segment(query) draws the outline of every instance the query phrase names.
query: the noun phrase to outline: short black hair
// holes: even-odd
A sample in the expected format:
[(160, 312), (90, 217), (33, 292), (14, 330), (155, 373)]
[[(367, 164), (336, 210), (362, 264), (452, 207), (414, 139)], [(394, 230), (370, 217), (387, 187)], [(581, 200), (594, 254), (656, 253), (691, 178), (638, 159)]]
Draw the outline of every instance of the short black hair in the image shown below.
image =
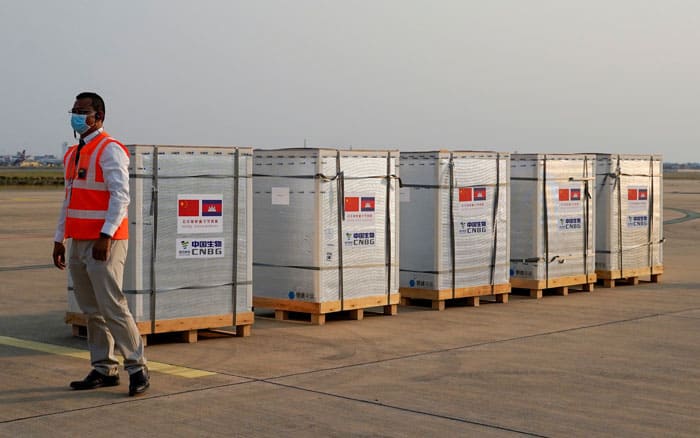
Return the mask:
[(103, 120), (106, 113), (104, 101), (101, 96), (96, 93), (92, 92), (82, 92), (76, 96), (76, 100), (89, 98), (91, 101), (91, 105), (94, 110), (103, 114)]

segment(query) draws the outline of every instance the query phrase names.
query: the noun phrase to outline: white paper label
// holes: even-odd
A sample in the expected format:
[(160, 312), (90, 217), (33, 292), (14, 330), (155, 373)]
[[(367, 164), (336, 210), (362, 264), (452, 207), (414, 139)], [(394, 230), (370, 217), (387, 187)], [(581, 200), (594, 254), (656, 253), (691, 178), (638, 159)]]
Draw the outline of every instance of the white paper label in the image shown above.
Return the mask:
[(649, 191), (646, 186), (630, 186), (627, 190), (628, 211), (636, 213), (648, 211), (648, 205)]
[(272, 205), (290, 205), (289, 187), (271, 187), (271, 199)]
[(177, 234), (183, 234), (212, 233), (223, 233), (223, 194), (179, 194), (177, 198), (178, 202), (177, 211)]
[(552, 194), (555, 200), (557, 208), (563, 211), (571, 212), (578, 211), (582, 211), (582, 203), (583, 191), (580, 185), (576, 184), (577, 185), (565, 186), (554, 186)]
[(492, 206), (492, 194), (490, 197), (490, 190), (485, 186), (474, 186), (472, 187), (461, 187), (457, 188), (456, 198), (457, 204), (457, 210), (470, 217), (475, 215), (475, 214), (488, 212)]
[(367, 194), (366, 195), (356, 194), (345, 194), (344, 204), (345, 220), (347, 222), (366, 222), (370, 223), (374, 222), (375, 214), (376, 199), (375, 196)]

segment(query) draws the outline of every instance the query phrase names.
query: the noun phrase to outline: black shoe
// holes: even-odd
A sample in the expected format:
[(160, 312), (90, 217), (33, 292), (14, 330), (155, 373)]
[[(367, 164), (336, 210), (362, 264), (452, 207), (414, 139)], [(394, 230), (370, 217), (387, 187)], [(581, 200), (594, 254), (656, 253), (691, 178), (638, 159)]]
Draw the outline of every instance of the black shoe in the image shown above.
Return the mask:
[(71, 382), (70, 387), (76, 390), (82, 390), (93, 389), (101, 387), (119, 386), (119, 375), (107, 376), (93, 369), (85, 379)]
[(146, 368), (143, 369), (135, 373), (130, 375), (129, 396), (133, 396), (138, 395), (144, 393), (148, 389), (150, 385), (148, 372)]

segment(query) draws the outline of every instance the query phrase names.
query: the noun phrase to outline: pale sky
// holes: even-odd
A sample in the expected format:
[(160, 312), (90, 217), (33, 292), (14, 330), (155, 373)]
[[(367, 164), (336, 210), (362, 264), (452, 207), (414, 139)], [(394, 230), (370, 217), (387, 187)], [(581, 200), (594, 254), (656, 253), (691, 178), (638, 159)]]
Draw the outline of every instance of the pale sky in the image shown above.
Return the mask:
[(61, 143), (73, 140), (67, 112), (79, 91), (96, 91), (107, 101), (106, 130), (126, 144), (233, 145), (270, 148), (314, 147), (426, 150), (437, 149), (556, 153), (591, 152), (661, 154), (666, 162), (700, 161), (700, 3), (696, 0), (607, 0), (415, 1), (405, 0), (173, 1), (0, 0), (0, 155), (26, 148), (32, 154), (61, 153)]

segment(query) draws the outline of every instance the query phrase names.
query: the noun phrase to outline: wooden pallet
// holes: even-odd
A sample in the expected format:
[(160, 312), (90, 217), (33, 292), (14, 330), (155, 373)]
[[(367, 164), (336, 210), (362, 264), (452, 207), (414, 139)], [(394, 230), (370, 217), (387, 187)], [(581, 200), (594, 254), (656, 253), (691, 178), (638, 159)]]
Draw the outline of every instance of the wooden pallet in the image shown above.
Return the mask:
[(417, 300), (427, 300), (431, 302), (431, 306), (433, 310), (443, 311), (448, 300), (466, 299), (467, 305), (477, 307), (480, 305), (480, 297), (494, 295), (498, 303), (507, 303), (509, 294), (511, 290), (511, 285), (507, 283), (505, 284), (476, 286), (463, 288), (456, 288), (453, 295), (452, 288), (437, 290), (410, 288), (400, 288), (401, 300), (401, 305), (415, 305)]
[(511, 278), (510, 283), (513, 289), (524, 289), (529, 290), (530, 297), (540, 299), (543, 297), (544, 291), (548, 291), (558, 295), (568, 295), (570, 286), (580, 286), (582, 291), (593, 292), (597, 277), (595, 274), (581, 275), (551, 278), (547, 280), (538, 280), (515, 278)]
[(611, 271), (599, 270), (596, 271), (597, 277), (604, 288), (614, 288), (617, 282), (623, 283), (629, 285), (639, 285), (639, 277), (649, 276), (650, 280), (649, 281), (653, 283), (660, 283), (663, 272), (663, 265), (656, 265), (658, 266), (633, 269), (627, 269)]
[(265, 297), (253, 296), (253, 304), (255, 308), (263, 308), (274, 309), (276, 319), (286, 321), (291, 320), (290, 316), (295, 313), (307, 315), (312, 325), (324, 325), (326, 321), (326, 314), (344, 312), (353, 320), (362, 320), (364, 317), (364, 310), (369, 308), (378, 307), (383, 307), (383, 313), (386, 315), (396, 315), (400, 296), (398, 293), (389, 295), (387, 303), (387, 295), (381, 295), (344, 300), (341, 304), (341, 301), (331, 301), (318, 303), (295, 300), (271, 298)]
[[(219, 333), (227, 333), (233, 336), (240, 337), (250, 336), (254, 317), (254, 312), (245, 312), (236, 314), (235, 333), (216, 329), (233, 326), (232, 314), (172, 319), (156, 320), (155, 325), (155, 331), (152, 330), (152, 325), (150, 321), (141, 321), (136, 323), (145, 346), (147, 344), (147, 336), (152, 336), (169, 333), (179, 334), (183, 342), (192, 343), (197, 342), (200, 332), (213, 330)], [(65, 318), (66, 324), (71, 324), (73, 336), (86, 336), (87, 316), (81, 313), (67, 312)]]

